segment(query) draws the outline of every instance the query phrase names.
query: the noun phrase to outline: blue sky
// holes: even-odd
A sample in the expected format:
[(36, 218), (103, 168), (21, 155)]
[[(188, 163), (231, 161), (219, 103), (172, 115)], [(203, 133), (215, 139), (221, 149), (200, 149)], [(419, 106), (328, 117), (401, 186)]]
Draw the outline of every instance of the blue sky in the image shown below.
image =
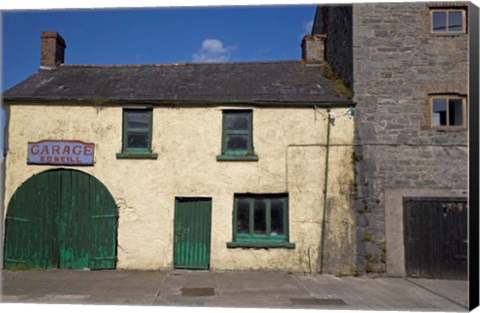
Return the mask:
[[(204, 7), (164, 8), (56, 10), (2, 11), (2, 92), (20, 82), (38, 71), (40, 63), (40, 35), (42, 31), (51, 30), (58, 31), (66, 41), (65, 63), (72, 64), (154, 64), (184, 62), (228, 62), (298, 60), (302, 57), (300, 45), (303, 35), (310, 33), (316, 9), (314, 5), (272, 5), (268, 6)], [(1, 125), (2, 133), (0, 147), (3, 151), (3, 128), (5, 117), (2, 109)]]
[(47, 30), (56, 30), (63, 36), (67, 44), (65, 63), (76, 64), (148, 64), (209, 61), (233, 62), (300, 59), (301, 53), (300, 46), (302, 35), (311, 32), (311, 23), (315, 14), (315, 6), (296, 6), (266, 6), (244, 7), (135, 9), (56, 11), (8, 12), (3, 14), (3, 82), (2, 91), (11, 87), (38, 70), (40, 59), (40, 32)]

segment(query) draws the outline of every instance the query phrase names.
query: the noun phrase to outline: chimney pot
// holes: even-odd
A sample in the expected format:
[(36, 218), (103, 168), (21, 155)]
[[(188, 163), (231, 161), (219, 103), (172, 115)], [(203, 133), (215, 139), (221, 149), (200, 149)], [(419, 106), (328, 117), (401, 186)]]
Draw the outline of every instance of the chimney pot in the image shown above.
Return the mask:
[(303, 37), (302, 44), (302, 59), (305, 63), (312, 64), (323, 64), (325, 61), (325, 48), (326, 34), (318, 34), (316, 35), (307, 35)]
[(41, 67), (55, 67), (59, 65), (64, 63), (64, 56), (66, 45), (64, 40), (57, 32), (53, 31), (47, 31), (41, 33)]

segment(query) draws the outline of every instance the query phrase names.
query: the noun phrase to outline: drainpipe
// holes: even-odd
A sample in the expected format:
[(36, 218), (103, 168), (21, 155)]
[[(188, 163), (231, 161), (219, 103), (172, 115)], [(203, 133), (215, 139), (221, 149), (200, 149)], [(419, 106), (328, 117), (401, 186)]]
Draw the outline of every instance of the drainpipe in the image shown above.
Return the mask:
[(320, 273), (323, 274), (324, 255), (325, 237), (326, 220), (327, 202), (327, 194), (328, 172), (329, 157), (330, 139), (330, 127), (331, 123), (330, 110), (329, 108), (327, 111), (328, 118), (327, 119), (327, 130), (326, 147), (325, 168), (324, 191), (323, 189), (324, 197), (324, 203), (322, 223), (321, 242), (320, 269)]

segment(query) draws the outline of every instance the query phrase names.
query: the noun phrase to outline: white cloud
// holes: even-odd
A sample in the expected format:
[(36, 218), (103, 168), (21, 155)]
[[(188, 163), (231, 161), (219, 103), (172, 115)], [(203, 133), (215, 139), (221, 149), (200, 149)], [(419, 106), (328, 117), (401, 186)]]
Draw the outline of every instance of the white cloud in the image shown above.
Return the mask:
[(264, 49), (260, 49), (255, 52), (255, 57), (260, 58), (261, 58), (267, 55), (271, 52), (271, 50), (267, 48), (262, 48)]
[(230, 57), (230, 52), (236, 48), (232, 47), (225, 47), (222, 41), (215, 39), (205, 39), (202, 43), (202, 47), (198, 51), (193, 54), (193, 62), (205, 62), (207, 63), (212, 62), (227, 62)]
[(304, 28), (305, 34), (311, 34), (314, 22), (313, 20), (310, 21), (304, 24)]
[(305, 22), (303, 22), (301, 32), (299, 35), (299, 39), (301, 40), (303, 39), (305, 35), (311, 35), (314, 23), (314, 22), (312, 19), (311, 21)]

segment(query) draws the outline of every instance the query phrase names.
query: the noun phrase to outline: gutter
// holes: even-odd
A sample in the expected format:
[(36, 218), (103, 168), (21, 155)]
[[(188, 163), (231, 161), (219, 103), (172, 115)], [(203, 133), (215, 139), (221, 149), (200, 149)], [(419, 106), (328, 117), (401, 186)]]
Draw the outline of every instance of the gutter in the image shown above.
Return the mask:
[(326, 151), (325, 163), (324, 190), (323, 189), (324, 197), (323, 217), (322, 220), (321, 243), (320, 252), (321, 253), (320, 258), (320, 274), (323, 274), (324, 256), (325, 241), (326, 215), (327, 207), (328, 175), (329, 156), (330, 142), (330, 131), (331, 123), (330, 110), (327, 110), (328, 114), (327, 125)]
[(236, 106), (243, 107), (247, 106), (260, 107), (273, 107), (296, 108), (337, 108), (354, 107), (357, 103), (351, 100), (331, 101), (309, 101), (301, 100), (297, 101), (287, 100), (233, 100), (229, 99), (185, 100), (150, 100), (102, 99), (50, 99), (40, 98), (36, 99), (30, 98), (7, 98), (3, 100), (5, 105), (23, 104), (28, 105), (28, 104), (67, 105), (65, 104), (76, 105), (105, 106), (154, 106), (177, 107), (206, 107), (229, 106)]

